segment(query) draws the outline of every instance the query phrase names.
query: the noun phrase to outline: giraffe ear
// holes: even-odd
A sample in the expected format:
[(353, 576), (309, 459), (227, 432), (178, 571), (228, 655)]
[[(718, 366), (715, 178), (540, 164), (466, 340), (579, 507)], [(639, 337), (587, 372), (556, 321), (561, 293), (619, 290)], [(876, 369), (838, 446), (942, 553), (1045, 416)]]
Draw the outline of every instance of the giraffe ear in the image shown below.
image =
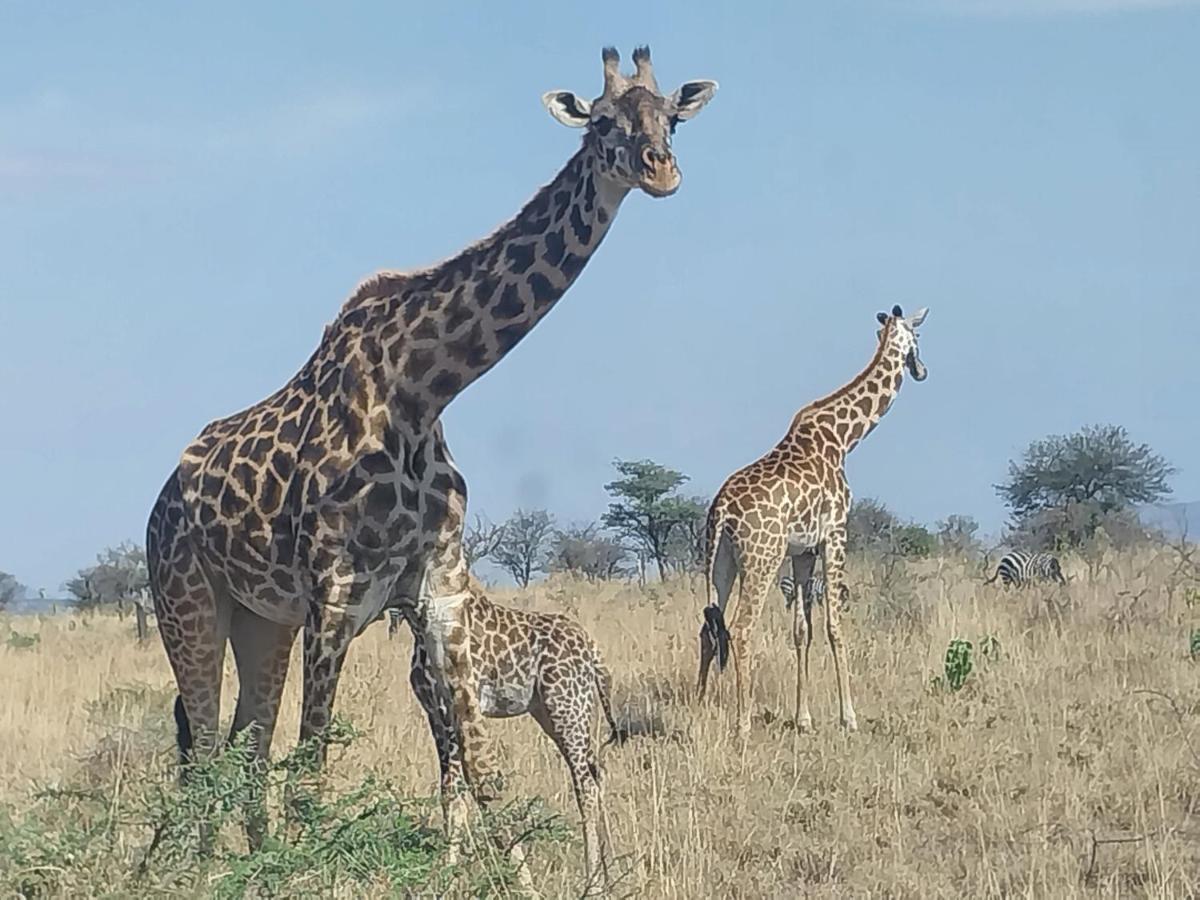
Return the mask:
[(877, 318), (878, 322), (882, 325), (887, 323), (889, 318), (888, 314), (884, 312), (877, 313)]
[(921, 308), (909, 318), (909, 324), (914, 328), (919, 327), (924, 321), (928, 313), (928, 308)]
[(561, 123), (570, 127), (584, 127), (590, 122), (591, 103), (568, 91), (556, 90), (545, 93), (542, 98), (543, 104), (554, 118)]
[(717, 82), (712, 80), (697, 80), (685, 82), (673, 93), (670, 99), (675, 109), (674, 118), (681, 121), (690, 119), (699, 113), (702, 108), (712, 99), (718, 87)]

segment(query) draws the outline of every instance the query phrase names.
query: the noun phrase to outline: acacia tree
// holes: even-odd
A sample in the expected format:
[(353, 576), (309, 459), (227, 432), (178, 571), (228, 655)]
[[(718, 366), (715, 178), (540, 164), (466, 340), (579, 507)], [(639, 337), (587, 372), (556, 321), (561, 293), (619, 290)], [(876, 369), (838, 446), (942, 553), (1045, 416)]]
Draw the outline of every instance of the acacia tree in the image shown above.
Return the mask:
[(936, 540), (933, 534), (921, 524), (902, 521), (885, 503), (874, 498), (866, 497), (852, 501), (847, 518), (847, 550), (854, 552), (886, 553), (901, 557), (920, 558), (929, 556), (935, 548)]
[(24, 597), (27, 589), (12, 575), (6, 572), (0, 571), (0, 612), (10, 605)]
[(472, 568), (479, 560), (491, 557), (496, 550), (504, 536), (504, 526), (491, 523), (485, 516), (477, 514), (474, 519), (473, 523), (465, 527), (462, 538), (462, 549), (464, 558), (468, 568)]
[(555, 533), (549, 556), (549, 565), (552, 570), (564, 572), (593, 581), (611, 579), (623, 573), (629, 551), (617, 541), (600, 533), (599, 525), (593, 523), (584, 525), (572, 525)]
[(503, 526), (502, 534), (489, 557), (510, 574), (523, 589), (528, 586), (534, 574), (545, 570), (549, 543), (554, 533), (554, 519), (549, 513), (542, 509), (526, 511), (518, 509)]
[(1135, 504), (1156, 502), (1171, 494), (1168, 479), (1176, 470), (1147, 444), (1134, 442), (1123, 427), (1111, 425), (1093, 425), (1068, 435), (1053, 435), (1029, 444), (1019, 460), (1010, 462), (1008, 479), (994, 488), (1011, 512), (1014, 531), (1034, 536), (1037, 543), (1057, 542), (1077, 546), (1089, 540), (1107, 522), (1128, 525)]
[(937, 542), (943, 552), (972, 558), (978, 554), (981, 546), (977, 534), (980, 524), (970, 515), (952, 514), (937, 523)]
[(66, 585), (68, 591), (73, 595), (75, 606), (82, 608), (94, 608), (106, 605), (122, 606), (125, 602), (140, 603), (146, 595), (149, 584), (145, 553), (141, 547), (128, 541), (113, 547), (107, 548), (97, 556), (97, 564), (80, 570)]
[(605, 486), (612, 499), (607, 512), (602, 517), (603, 524), (629, 543), (642, 556), (655, 562), (662, 577), (670, 570), (672, 537), (679, 528), (694, 527), (696, 504), (694, 500), (680, 496), (676, 491), (688, 480), (687, 476), (649, 460), (615, 460), (614, 465), (621, 477)]
[(675, 520), (666, 545), (667, 563), (671, 568), (680, 573), (697, 570), (703, 566), (705, 529), (709, 501), (702, 496), (670, 498), (667, 508), (669, 516)]

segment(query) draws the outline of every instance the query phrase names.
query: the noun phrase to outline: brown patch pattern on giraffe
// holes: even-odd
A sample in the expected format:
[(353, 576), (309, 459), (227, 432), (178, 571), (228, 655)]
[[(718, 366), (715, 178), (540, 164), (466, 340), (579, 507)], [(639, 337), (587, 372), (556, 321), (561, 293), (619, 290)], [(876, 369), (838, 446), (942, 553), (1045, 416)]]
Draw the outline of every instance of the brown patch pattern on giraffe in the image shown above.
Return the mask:
[[(897, 395), (906, 368), (917, 381), (926, 376), (918, 351), (916, 330), (926, 317), (925, 309), (906, 319), (897, 305), (890, 315), (881, 312), (878, 347), (867, 367), (845, 386), (797, 412), (784, 438), (764, 456), (732, 474), (720, 488), (709, 509), (706, 528), (708, 600), (700, 636), (700, 665), (696, 691), (703, 698), (712, 661), (717, 658), (723, 668), (730, 654), (735, 666), (739, 734), (749, 734), (752, 668), (749, 644), (764, 602), (785, 560), (791, 558), (795, 585), (810, 584), (817, 552), (823, 555), (826, 590), (825, 621), (837, 677), (842, 723), (852, 731), (856, 726), (840, 619), (840, 602), (845, 593), (844, 568), (850, 492), (844, 469), (845, 456), (876, 426)], [(811, 727), (806, 685), (809, 648), (811, 644), (811, 604), (800, 603), (793, 606), (793, 637), (797, 655), (796, 723), (801, 730)], [(724, 615), (736, 581), (741, 585), (729, 628)]]
[[(222, 664), (228, 640), (238, 658), (240, 688), (234, 731), (257, 723), (269, 750), (291, 643), (304, 627), (304, 684), (301, 738), (319, 737), (328, 726), (348, 643), (387, 606), (420, 610), (430, 598), (463, 597), (468, 589), (459, 546), (466, 489), (446, 447), (438, 417), (451, 400), (503, 358), (555, 305), (604, 239), (622, 200), (632, 188), (661, 197), (679, 185), (670, 140), (676, 123), (695, 114), (712, 94), (712, 83), (690, 82), (668, 98), (654, 88), (648, 51), (640, 51), (637, 75), (621, 76), (614, 51), (604, 52), (605, 92), (591, 104), (563, 91), (543, 98), (556, 119), (585, 128), (582, 145), (552, 181), (493, 234), (436, 266), (409, 273), (383, 272), (360, 285), (326, 329), (315, 352), (285, 386), (256, 405), (208, 425), (186, 449), (154, 505), (147, 527), (147, 555), (160, 632), (180, 690), (176, 713), (182, 758), (216, 750)], [(462, 742), (465, 773), (477, 791), (494, 768), (478, 706), (465, 626), (450, 620), (436, 636)]]
[[(610, 702), (611, 678), (592, 639), (579, 624), (562, 615), (525, 612), (490, 602), (480, 585), (472, 578), (471, 592), (465, 604), (474, 673), (483, 715), (504, 718), (529, 713), (559, 749), (570, 773), (583, 827), (587, 877), (590, 884), (607, 884), (608, 870), (599, 814), (601, 799), (600, 770), (591, 731), (597, 700), (610, 729), (610, 743), (619, 737)], [(462, 779), (460, 743), (422, 635), (428, 630), (410, 613), (408, 618), (414, 634), (410, 682), (427, 715), (439, 759), (442, 795), (448, 829), (454, 819), (448, 809), (460, 793)]]

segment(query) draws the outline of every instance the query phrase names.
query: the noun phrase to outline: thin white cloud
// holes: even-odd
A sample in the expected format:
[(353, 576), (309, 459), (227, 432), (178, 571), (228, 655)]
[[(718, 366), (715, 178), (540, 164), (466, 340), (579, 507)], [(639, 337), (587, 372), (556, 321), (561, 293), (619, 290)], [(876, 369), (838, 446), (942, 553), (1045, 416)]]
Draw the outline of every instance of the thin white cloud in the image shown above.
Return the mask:
[(235, 120), (214, 123), (206, 129), (202, 144), (208, 151), (237, 155), (277, 154), (318, 151), (346, 140), (348, 134), (372, 123), (394, 122), (397, 117), (418, 110), (425, 100), (421, 92), (378, 94), (356, 91), (339, 91), (324, 93), (287, 102), (268, 110)]
[(0, 107), (0, 188), (34, 190), (63, 185), (99, 184), (158, 177), (170, 172), (202, 166), (218, 158), (224, 166), (239, 161), (251, 164), (323, 152), (347, 144), (372, 125), (386, 125), (429, 106), (433, 92), (412, 87), (402, 92), (374, 93), (356, 90), (330, 91), (288, 100), (266, 108), (243, 110), (203, 120), (171, 109), (157, 117), (98, 107), (49, 88)]
[(919, 11), (935, 12), (970, 17), (990, 17), (994, 18), (1071, 15), (1098, 15), (1134, 12), (1143, 12), (1176, 8), (1200, 8), (1200, 0), (900, 0), (896, 5)]

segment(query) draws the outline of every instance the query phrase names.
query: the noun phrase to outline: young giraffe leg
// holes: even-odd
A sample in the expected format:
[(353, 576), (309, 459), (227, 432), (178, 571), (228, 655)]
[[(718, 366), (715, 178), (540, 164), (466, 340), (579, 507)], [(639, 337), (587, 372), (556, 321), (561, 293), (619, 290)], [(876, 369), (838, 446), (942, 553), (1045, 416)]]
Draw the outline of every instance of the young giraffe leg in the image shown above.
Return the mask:
[(857, 730), (857, 722), (851, 699), (849, 685), (849, 670), (840, 623), (840, 611), (845, 581), (844, 569), (845, 561), (845, 533), (843, 528), (828, 536), (823, 546), (824, 573), (826, 585), (825, 598), (825, 613), (828, 638), (834, 661), (838, 687), (841, 723), (849, 731)]
[(737, 606), (730, 629), (731, 650), (734, 664), (738, 699), (737, 710), (737, 734), (744, 741), (749, 737), (752, 714), (753, 675), (752, 640), (762, 607), (769, 593), (781, 563), (782, 547), (777, 554), (773, 552), (751, 558), (746, 554), (743, 559), (743, 571)]
[(808, 667), (812, 637), (811, 618), (812, 598), (805, 595), (805, 589), (815, 564), (815, 555), (807, 553), (791, 557), (794, 580), (798, 593), (793, 605), (793, 637), (797, 661), (795, 722), (798, 730), (802, 732), (812, 730), (812, 716), (809, 708), (807, 683), (809, 678)]
[[(464, 773), (462, 742), (452, 714), (448, 688), (439, 678), (422, 635), (414, 630), (413, 654), (410, 670), (410, 683), (419, 702), (425, 710), (439, 758), (440, 778), (440, 795), (448, 844), (447, 860), (452, 865), (459, 861), (463, 838), (469, 836), (469, 794)], [(519, 843), (510, 848), (509, 855), (516, 867), (518, 882), (527, 893), (536, 894), (525, 859), (523, 847)]]
[(543, 686), (529, 709), (530, 713), (559, 749), (569, 769), (580, 815), (584, 838), (586, 883), (584, 896), (594, 896), (610, 888), (607, 862), (600, 836), (601, 785), (600, 772), (591, 737), (591, 721), (593, 716), (594, 686), (592, 673), (588, 671), (577, 678), (559, 678), (557, 687), (548, 690)]
[[(255, 727), (252, 749), (256, 766), (262, 769), (268, 759), (289, 664), (291, 648), (297, 631), (296, 627), (280, 625), (266, 620), (239, 606), (232, 613), (231, 641), (239, 679), (239, 693), (230, 735), (230, 743), (247, 728)], [(247, 811), (246, 828), (250, 850), (259, 849), (266, 835), (267, 819), (264, 798), (260, 795), (255, 798)]]

